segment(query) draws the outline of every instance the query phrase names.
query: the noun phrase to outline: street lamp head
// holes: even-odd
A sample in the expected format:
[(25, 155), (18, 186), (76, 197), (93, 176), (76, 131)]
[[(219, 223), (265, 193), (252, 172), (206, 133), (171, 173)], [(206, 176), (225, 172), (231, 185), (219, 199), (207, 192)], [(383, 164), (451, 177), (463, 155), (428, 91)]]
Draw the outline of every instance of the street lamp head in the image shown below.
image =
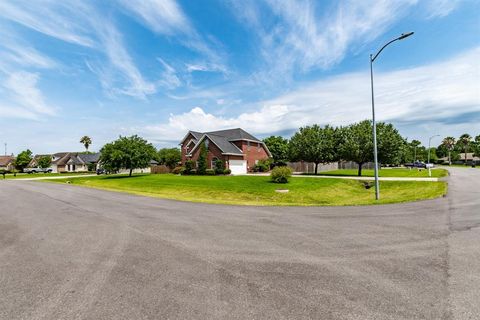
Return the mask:
[(404, 39), (414, 34), (414, 32), (408, 32), (406, 33), (402, 33), (400, 37), (396, 39), (400, 40)]

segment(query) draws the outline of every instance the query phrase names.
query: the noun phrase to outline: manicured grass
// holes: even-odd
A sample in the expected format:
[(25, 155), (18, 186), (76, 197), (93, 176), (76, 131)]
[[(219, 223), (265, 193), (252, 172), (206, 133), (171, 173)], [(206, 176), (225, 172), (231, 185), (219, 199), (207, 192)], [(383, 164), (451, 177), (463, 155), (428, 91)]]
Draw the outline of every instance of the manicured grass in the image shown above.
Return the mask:
[[(24, 173), (17, 173), (15, 177), (14, 174), (6, 174), (5, 177), (7, 179), (14, 179), (35, 178), (44, 177), (65, 176), (72, 176), (90, 174), (94, 174), (91, 172), (72, 172), (68, 173), (30, 173), (32, 174)], [(0, 175), (0, 179), (3, 179), (3, 175)]]
[[(379, 176), (382, 177), (428, 177), (428, 169), (418, 169), (398, 168), (390, 169), (384, 168), (379, 170)], [(342, 169), (331, 171), (319, 172), (318, 175), (322, 175), (343, 176), (358, 176), (358, 169)], [(442, 177), (446, 176), (448, 172), (444, 169), (435, 168), (431, 170), (431, 177)], [(374, 169), (363, 169), (362, 172), (362, 176), (373, 177), (374, 175)]]
[[(406, 182), (390, 181), (380, 181), (381, 191), (381, 199), (378, 203), (374, 199), (374, 188), (365, 189), (363, 182), (355, 180), (333, 179), (292, 178), (288, 184), (272, 184), (269, 177), (261, 176), (180, 176), (168, 174), (162, 175), (104, 176), (51, 180), (45, 182), (62, 183), (68, 181), (72, 184), (89, 187), (156, 197), (188, 201), (224, 204), (253, 205), (305, 206), (324, 205), (330, 206), (339, 205), (363, 205), (381, 203), (392, 203), (434, 198), (439, 197), (446, 193), (447, 184), (443, 182), (426, 182), (410, 181)], [(289, 193), (279, 193), (274, 191), (278, 189), (289, 189)]]

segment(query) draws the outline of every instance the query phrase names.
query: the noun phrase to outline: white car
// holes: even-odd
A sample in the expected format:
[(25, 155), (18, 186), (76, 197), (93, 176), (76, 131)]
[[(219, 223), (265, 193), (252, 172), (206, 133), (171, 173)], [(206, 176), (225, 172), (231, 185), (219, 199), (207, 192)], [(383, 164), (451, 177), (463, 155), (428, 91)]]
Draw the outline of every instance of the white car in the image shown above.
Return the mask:
[(28, 174), (35, 173), (51, 173), (52, 171), (52, 169), (50, 168), (26, 168), (22, 171), (25, 173), (30, 173)]

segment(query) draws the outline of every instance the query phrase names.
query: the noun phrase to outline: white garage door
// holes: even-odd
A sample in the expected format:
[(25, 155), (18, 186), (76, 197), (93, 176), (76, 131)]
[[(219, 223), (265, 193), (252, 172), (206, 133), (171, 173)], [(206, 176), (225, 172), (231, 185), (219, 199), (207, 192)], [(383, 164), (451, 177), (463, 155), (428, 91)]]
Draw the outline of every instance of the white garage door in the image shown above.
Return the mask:
[(247, 172), (247, 161), (245, 160), (229, 160), (229, 167), (231, 171), (232, 174), (246, 174)]

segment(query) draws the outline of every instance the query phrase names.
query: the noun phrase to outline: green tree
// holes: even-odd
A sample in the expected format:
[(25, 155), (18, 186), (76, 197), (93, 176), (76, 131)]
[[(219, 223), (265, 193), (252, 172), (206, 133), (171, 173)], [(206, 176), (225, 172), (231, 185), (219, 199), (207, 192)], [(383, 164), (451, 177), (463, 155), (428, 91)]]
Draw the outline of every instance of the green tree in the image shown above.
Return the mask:
[(80, 139), (80, 143), (83, 144), (86, 150), (87, 152), (89, 147), (92, 143), (92, 142), (91, 138), (87, 136), (84, 136)]
[(461, 146), (462, 150), (464, 153), (465, 165), (467, 165), (467, 153), (469, 149), (470, 141), (471, 143), (472, 138), (469, 134), (465, 133), (466, 134), (462, 134), (458, 140), (458, 144)]
[(362, 168), (365, 163), (373, 161), (373, 146), (372, 127), (370, 121), (362, 121), (362, 122), (353, 124), (339, 129), (339, 154), (341, 159), (348, 161), (352, 161), (358, 164), (358, 176), (361, 176)]
[(444, 146), (448, 153), (448, 159), (450, 166), (452, 162), (452, 159), (451, 154), (454, 149), (455, 143), (455, 138), (450, 136), (447, 136), (449, 137), (445, 137), (442, 141), (442, 144), (440, 145)]
[(181, 153), (180, 149), (176, 148), (163, 148), (158, 151), (158, 159), (160, 164), (165, 165), (171, 169), (175, 168), (181, 160)]
[(270, 137), (263, 139), (263, 141), (271, 153), (272, 155), (273, 160), (275, 163), (280, 162), (286, 162), (288, 158), (288, 151), (289, 149), (288, 144), (288, 140), (280, 136), (270, 136)]
[(388, 123), (379, 122), (377, 125), (377, 143), (378, 159), (380, 163), (391, 164), (397, 165), (401, 163), (402, 148), (405, 143), (405, 139), (401, 136), (396, 128), (392, 124)]
[(156, 158), (157, 152), (153, 145), (137, 135), (134, 135), (129, 137), (124, 137), (120, 136), (119, 139), (107, 144), (102, 147), (99, 161), (103, 167), (108, 171), (113, 172), (123, 169), (129, 170), (129, 176), (131, 176), (133, 169), (148, 167), (152, 159)]
[(328, 125), (322, 128), (317, 125), (301, 127), (298, 132), (295, 133), (289, 142), (289, 151), (291, 160), (296, 161), (302, 161), (313, 162), (315, 165), (315, 175), (318, 171), (318, 164), (332, 162), (338, 160), (336, 140), (336, 129)]
[(417, 161), (418, 159), (418, 155), (421, 154), (417, 152), (420, 151), (421, 151), (419, 147), (421, 146), (421, 142), (418, 140), (413, 139), (409, 144), (413, 152), (413, 162)]
[(223, 174), (223, 173), (225, 169), (225, 165), (223, 161), (224, 160), (217, 159), (215, 162), (215, 167), (214, 169), (216, 174)]
[(201, 175), (205, 175), (206, 174), (207, 166), (207, 148), (205, 144), (206, 143), (203, 143), (200, 148), (200, 153), (197, 162), (197, 174)]
[[(344, 160), (356, 162), (358, 165), (358, 175), (361, 176), (362, 168), (365, 163), (373, 161), (373, 148), (372, 123), (368, 119), (339, 129), (339, 149), (340, 157)], [(398, 164), (402, 159), (402, 153), (404, 152), (406, 142), (394, 127), (393, 125), (379, 122), (377, 125), (377, 149), (378, 159), (380, 163)]]
[(43, 169), (49, 168), (52, 160), (50, 156), (42, 156), (38, 161), (38, 166)]
[(20, 152), (17, 156), (14, 162), (14, 165), (17, 170), (22, 171), (23, 171), (23, 169), (27, 167), (31, 160), (32, 160), (33, 156), (32, 152), (28, 149), (27, 150)]
[(477, 135), (475, 138), (474, 148), (474, 152), (475, 156), (480, 157), (480, 135)]

